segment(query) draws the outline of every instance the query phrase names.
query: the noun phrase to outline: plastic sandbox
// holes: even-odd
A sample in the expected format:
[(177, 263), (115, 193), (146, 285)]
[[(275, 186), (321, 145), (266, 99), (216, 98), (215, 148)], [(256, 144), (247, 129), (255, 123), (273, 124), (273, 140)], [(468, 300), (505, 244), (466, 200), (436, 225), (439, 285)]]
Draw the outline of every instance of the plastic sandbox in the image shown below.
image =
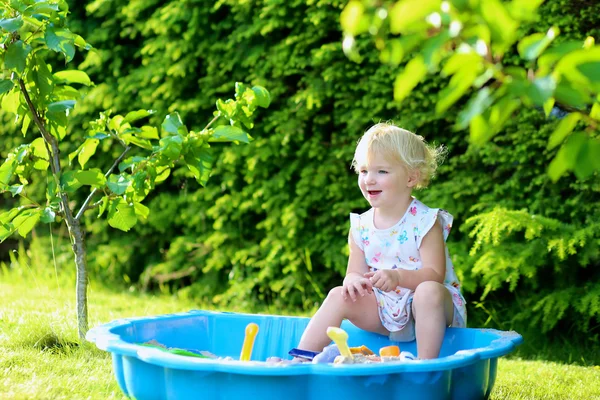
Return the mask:
[[(87, 339), (112, 354), (113, 370), (120, 387), (127, 396), (140, 400), (153, 399), (308, 399), (364, 399), (373, 397), (389, 399), (485, 399), (489, 397), (496, 378), (498, 358), (512, 351), (523, 339), (518, 333), (484, 329), (460, 328), (447, 328), (439, 359), (373, 364), (336, 365), (330, 364), (273, 365), (262, 362), (271, 356), (289, 358), (288, 351), (296, 346), (309, 318), (202, 311), (191, 311), (186, 313), (123, 319), (93, 328), (87, 333)], [(384, 336), (365, 332), (346, 321), (341, 326), (349, 335), (349, 346), (365, 345), (377, 352), (379, 348), (395, 343)], [(150, 340), (155, 340), (169, 347), (206, 350), (222, 357), (231, 356), (235, 361), (215, 360), (181, 356), (139, 345)], [(245, 326), (254, 321), (259, 327), (250, 363), (238, 361), (244, 337)], [(399, 343), (400, 349), (416, 353), (416, 342)]]

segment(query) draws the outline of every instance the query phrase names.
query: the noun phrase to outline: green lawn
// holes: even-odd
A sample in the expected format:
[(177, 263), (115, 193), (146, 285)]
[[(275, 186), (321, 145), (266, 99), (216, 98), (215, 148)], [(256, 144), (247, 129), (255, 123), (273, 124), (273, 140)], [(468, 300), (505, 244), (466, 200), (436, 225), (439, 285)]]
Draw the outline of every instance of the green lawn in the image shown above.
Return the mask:
[[(31, 273), (18, 276), (0, 271), (0, 399), (124, 399), (112, 375), (110, 356), (89, 344), (78, 346), (77, 341), (72, 283), (65, 279), (34, 278)], [(492, 397), (496, 400), (509, 399), (600, 399), (600, 368), (596, 366), (586, 367), (539, 361), (527, 361), (502, 357), (499, 362), (499, 370)], [(117, 293), (92, 283), (89, 295), (90, 327), (119, 318), (188, 311), (199, 306), (172, 296), (151, 296), (127, 292)]]

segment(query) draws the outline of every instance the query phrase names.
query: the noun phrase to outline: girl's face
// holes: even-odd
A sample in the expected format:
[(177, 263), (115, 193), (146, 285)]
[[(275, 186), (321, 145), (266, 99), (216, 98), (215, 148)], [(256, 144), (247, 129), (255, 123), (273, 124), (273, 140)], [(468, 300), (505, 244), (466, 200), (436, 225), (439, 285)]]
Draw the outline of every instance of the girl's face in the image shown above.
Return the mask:
[(374, 161), (372, 165), (364, 166), (359, 167), (358, 182), (359, 186), (363, 195), (373, 208), (382, 208), (388, 210), (393, 210), (400, 204), (404, 204), (403, 200), (411, 196), (412, 189), (417, 182), (415, 174), (411, 174), (406, 167), (399, 163), (386, 161), (380, 158)]

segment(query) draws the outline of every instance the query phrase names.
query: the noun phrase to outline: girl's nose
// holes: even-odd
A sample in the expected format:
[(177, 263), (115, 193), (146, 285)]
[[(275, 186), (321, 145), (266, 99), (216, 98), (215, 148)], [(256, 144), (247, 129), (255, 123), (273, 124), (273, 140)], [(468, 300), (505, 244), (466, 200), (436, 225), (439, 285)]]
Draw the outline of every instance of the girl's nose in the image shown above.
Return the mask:
[(375, 179), (376, 175), (374, 173), (368, 172), (367, 172), (365, 181), (369, 184), (375, 183)]

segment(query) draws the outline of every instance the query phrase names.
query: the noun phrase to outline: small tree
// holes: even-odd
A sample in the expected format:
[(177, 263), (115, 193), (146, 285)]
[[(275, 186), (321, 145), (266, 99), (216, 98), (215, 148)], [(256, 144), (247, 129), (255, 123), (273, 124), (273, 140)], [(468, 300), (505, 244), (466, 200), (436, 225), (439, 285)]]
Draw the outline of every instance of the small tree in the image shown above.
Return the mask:
[[(141, 203), (157, 185), (167, 179), (176, 164), (184, 164), (200, 184), (205, 185), (209, 177), (213, 160), (210, 142), (248, 143), (252, 138), (244, 131), (252, 128), (255, 108), (269, 106), (270, 96), (267, 90), (259, 86), (251, 87), (236, 82), (235, 99), (217, 100), (213, 119), (199, 132), (188, 130), (177, 113), (167, 114), (160, 128), (139, 122), (153, 114), (153, 110), (138, 110), (119, 116), (104, 111), (97, 120), (91, 122), (80, 146), (68, 155), (68, 161), (61, 156), (59, 145), (69, 136), (75, 136), (67, 129), (70, 114), (84, 94), (72, 85), (93, 86), (86, 72), (67, 69), (56, 71), (46, 61), (53, 51), (65, 57), (65, 65), (73, 60), (76, 49), (93, 51), (91, 45), (67, 28), (68, 6), (64, 0), (13, 0), (0, 2), (1, 48), (3, 77), (0, 81), (1, 109), (16, 116), (14, 120), (24, 136), (31, 135), (31, 124), (35, 125), (39, 136), (29, 143), (21, 145), (11, 151), (0, 167), (0, 193), (8, 192), (23, 199), (22, 205), (0, 213), (0, 243), (17, 231), (24, 238), (38, 222), (46, 223), (63, 222), (67, 225), (74, 255), (77, 273), (76, 292), (78, 329), (79, 337), (83, 339), (88, 328), (87, 301), (87, 266), (83, 214), (98, 207), (98, 217), (106, 215), (110, 226), (127, 232), (151, 211)], [(104, 149), (122, 146), (120, 154), (106, 171), (88, 165), (102, 141)], [(45, 179), (45, 201), (33, 199), (26, 187), (37, 178)], [(78, 190), (88, 191), (85, 200), (78, 205), (71, 199)]]
[(343, 49), (350, 59), (361, 62), (354, 36), (369, 33), (373, 37), (382, 62), (398, 66), (406, 60), (408, 55), (413, 55), (394, 79), (394, 100), (404, 100), (429, 73), (440, 73), (449, 79), (448, 86), (441, 91), (436, 107), (436, 112), (443, 113), (466, 96), (472, 95), (458, 116), (454, 127), (459, 130), (469, 128), (471, 144), (484, 144), (500, 131), (512, 115), (522, 107), (539, 107), (548, 115), (565, 116), (547, 142), (549, 150), (561, 146), (548, 168), (549, 177), (555, 181), (570, 170), (579, 178), (584, 179), (600, 169), (600, 140), (598, 136), (600, 129), (600, 46), (595, 46), (593, 37), (580, 41), (568, 41), (549, 47), (560, 32), (555, 26), (544, 33), (535, 33), (519, 40), (517, 46), (518, 53), (524, 66), (515, 66), (504, 57), (517, 41), (519, 30), (524, 23), (535, 21), (537, 9), (543, 0), (514, 0), (510, 2), (498, 0), (409, 0), (393, 1), (351, 0), (341, 13), (341, 23), (344, 33)]

